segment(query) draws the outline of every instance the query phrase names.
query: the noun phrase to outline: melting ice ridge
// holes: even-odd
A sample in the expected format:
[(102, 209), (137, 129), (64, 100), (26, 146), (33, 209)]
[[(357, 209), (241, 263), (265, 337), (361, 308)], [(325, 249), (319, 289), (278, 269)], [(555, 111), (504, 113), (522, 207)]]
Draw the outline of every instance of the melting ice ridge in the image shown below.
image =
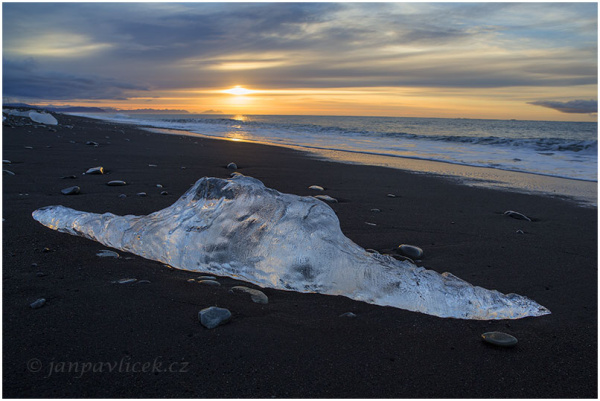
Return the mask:
[(267, 288), (345, 296), (356, 300), (444, 317), (487, 320), (496, 319), (512, 319), (549, 314), (549, 310), (526, 297), (515, 294), (504, 294), (472, 285), (448, 273), (441, 274), (388, 256), (369, 253), (343, 235), (336, 214), (327, 204), (314, 198), (281, 193), (250, 177), (239, 175), (231, 179), (202, 178), (171, 206), (146, 216), (119, 216), (109, 213), (99, 214), (83, 212), (60, 206), (48, 206), (32, 212), (35, 220), (52, 229), (98, 241), (107, 246), (165, 263), (180, 269), (232, 277)]

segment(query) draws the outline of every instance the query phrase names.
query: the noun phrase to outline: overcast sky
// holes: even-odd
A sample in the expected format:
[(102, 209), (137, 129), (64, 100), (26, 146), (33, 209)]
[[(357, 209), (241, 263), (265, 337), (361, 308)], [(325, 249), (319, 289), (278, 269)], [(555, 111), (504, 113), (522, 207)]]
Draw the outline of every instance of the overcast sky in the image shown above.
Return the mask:
[[(180, 108), (196, 111), (218, 109), (228, 113), (295, 114), (330, 114), (590, 120), (596, 120), (597, 100), (597, 3), (584, 3), (152, 3), (3, 3), (3, 98), (38, 103), (97, 105), (125, 108)], [(257, 91), (242, 97), (221, 92), (236, 85)]]

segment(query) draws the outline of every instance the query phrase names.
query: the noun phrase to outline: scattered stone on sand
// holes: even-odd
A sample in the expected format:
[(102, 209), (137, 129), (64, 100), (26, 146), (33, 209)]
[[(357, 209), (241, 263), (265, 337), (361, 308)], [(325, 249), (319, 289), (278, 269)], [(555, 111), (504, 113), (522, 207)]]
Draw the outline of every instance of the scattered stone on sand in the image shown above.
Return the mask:
[(324, 191), (324, 188), (320, 186), (316, 185), (313, 185), (309, 186), (309, 189), (320, 191)]
[(503, 347), (512, 347), (516, 345), (518, 341), (514, 336), (501, 332), (487, 332), (482, 334), (482, 339), (486, 342), (495, 345)]
[(36, 276), (39, 277), (45, 277), (46, 275), (45, 273), (41, 272), (36, 272)]
[(348, 312), (344, 313), (338, 316), (340, 317), (344, 317), (355, 318), (357, 315), (352, 312)]
[(161, 191), (160, 195), (167, 195), (170, 194), (166, 191)]
[(228, 164), (227, 167), (229, 169), (237, 170), (238, 168), (236, 164), (232, 162)]
[(214, 280), (199, 280), (198, 283), (201, 284), (211, 286), (220, 286), (222, 285), (218, 282)]
[(423, 257), (424, 253), (422, 249), (412, 245), (402, 244), (398, 247), (397, 252), (404, 256), (406, 256), (413, 259), (419, 259)]
[(398, 197), (394, 194), (389, 193), (388, 192), (387, 197), (394, 198)]
[(159, 188), (163, 188), (163, 185), (159, 184), (156, 184), (156, 187)]
[(369, 211), (376, 213), (381, 212), (381, 210), (377, 208), (374, 208)]
[(230, 293), (245, 293), (249, 294), (252, 301), (256, 303), (263, 304), (268, 304), (268, 298), (262, 291), (250, 288), (243, 286), (235, 286), (230, 289)]
[(229, 322), (232, 316), (231, 312), (227, 309), (213, 306), (212, 307), (206, 308), (200, 311), (198, 316), (201, 324), (208, 329), (212, 329), (218, 326)]
[(194, 279), (190, 279), (186, 280), (186, 281), (191, 283), (197, 281)]
[(33, 147), (31, 146), (24, 146), (25, 149), (33, 149)]
[(5, 174), (13, 176), (15, 175), (15, 173), (9, 170), (3, 169), (3, 174)]
[(48, 253), (52, 251), (50, 248), (46, 247), (44, 248), (43, 248), (42, 252), (44, 253)]
[(119, 198), (125, 198), (128, 196), (125, 194), (121, 194), (120, 193)]
[(62, 176), (61, 179), (75, 179), (78, 177), (74, 175), (70, 175), (68, 176)]
[(61, 193), (64, 195), (75, 195), (80, 193), (80, 187), (78, 186), (73, 186), (61, 190)]
[(146, 280), (138, 280), (136, 284), (150, 284), (151, 282), (152, 281)]
[(525, 234), (525, 232), (524, 231), (519, 229), (519, 230), (516, 231), (517, 234)]
[(94, 167), (89, 169), (84, 173), (87, 174), (104, 174), (104, 170), (103, 167), (99, 166), (100, 167)]
[(33, 263), (32, 262), (31, 267), (36, 267), (39, 265), (37, 263)]
[(157, 167), (157, 165), (155, 164), (148, 164), (148, 167)]
[(186, 169), (186, 167), (185, 166), (181, 166), (180, 169)]
[(365, 222), (365, 224), (372, 226), (377, 226), (377, 224), (369, 222)]
[(108, 186), (123, 186), (128, 184), (124, 181), (120, 180), (112, 180), (107, 183)]
[(102, 257), (106, 257), (119, 258), (119, 254), (113, 251), (109, 250), (101, 250), (96, 253), (96, 256)]
[(133, 283), (137, 281), (137, 279), (133, 278), (124, 278), (117, 281), (118, 284), (126, 284)]
[(148, 196), (147, 195), (147, 193), (145, 192), (140, 192), (135, 195), (142, 197)]
[(212, 276), (201, 276), (197, 277), (197, 280), (216, 280), (216, 277)]
[(47, 299), (42, 298), (38, 299), (29, 305), (32, 309), (36, 309), (40, 308), (45, 305)]
[(90, 145), (96, 147), (100, 145), (96, 142), (92, 141), (88, 141), (87, 140), (86, 145)]
[(504, 212), (504, 215), (508, 216), (515, 219), (529, 221), (531, 222), (532, 220), (528, 217), (521, 213), (515, 211), (509, 210)]
[(3, 160), (3, 164), (10, 164), (13, 163), (9, 160)]
[(323, 201), (329, 203), (338, 203), (338, 200), (327, 195), (317, 195), (312, 197)]

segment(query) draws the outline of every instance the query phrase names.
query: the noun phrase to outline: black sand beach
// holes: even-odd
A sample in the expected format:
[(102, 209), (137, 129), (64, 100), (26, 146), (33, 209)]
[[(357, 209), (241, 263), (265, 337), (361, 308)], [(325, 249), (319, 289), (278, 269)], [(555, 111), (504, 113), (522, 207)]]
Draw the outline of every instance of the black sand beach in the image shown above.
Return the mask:
[[(383, 168), (319, 161), (293, 150), (267, 146), (151, 133), (131, 127), (58, 114), (59, 126), (3, 127), (3, 159), (13, 162), (3, 167), (16, 175), (3, 174), (3, 396), (10, 398), (83, 397), (316, 398), (491, 398), (597, 398), (597, 210), (560, 199), (463, 186), (442, 178)], [(309, 185), (320, 185), (341, 202), (333, 205), (345, 235), (364, 248), (387, 249), (406, 242), (424, 248), (423, 266), (441, 272), (447, 271), (477, 286), (527, 296), (552, 310), (552, 315), (518, 320), (478, 321), (439, 318), (389, 307), (381, 307), (338, 297), (263, 289), (270, 299), (267, 305), (255, 304), (245, 297), (228, 293), (230, 286), (245, 284), (229, 278), (219, 278), (222, 287), (209, 287), (186, 281), (201, 274), (170, 269), (160, 263), (122, 252), (119, 259), (97, 257), (104, 245), (53, 231), (33, 220), (30, 213), (43, 206), (59, 204), (86, 211), (142, 215), (169, 206), (202, 176), (229, 177), (228, 162), (236, 162), (240, 171), (281, 192), (314, 196)], [(232, 322), (209, 331), (198, 323), (198, 310), (215, 305), (232, 310)], [(515, 348), (497, 348), (481, 341), (482, 332), (503, 331), (519, 338)], [(501, 213), (513, 209), (534, 218), (533, 222), (511, 219)], [(59, 190), (75, 185), (81, 186), (81, 195), (63, 196)], [(88, 168), (103, 165), (106, 175), (82, 175)], [(116, 279), (150, 280), (150, 284), (113, 284)], [(41, 309), (31, 309), (29, 305), (40, 297), (48, 301)], [(106, 186), (109, 180), (127, 180), (125, 187)], [(349, 310), (358, 316), (354, 318), (338, 317)]]

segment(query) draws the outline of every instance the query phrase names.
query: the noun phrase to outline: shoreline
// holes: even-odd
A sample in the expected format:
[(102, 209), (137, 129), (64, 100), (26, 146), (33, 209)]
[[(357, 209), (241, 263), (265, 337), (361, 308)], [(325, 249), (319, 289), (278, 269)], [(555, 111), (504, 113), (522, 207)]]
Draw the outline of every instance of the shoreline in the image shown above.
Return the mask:
[(407, 157), (338, 150), (332, 150), (324, 148), (291, 145), (214, 136), (185, 130), (161, 128), (126, 123), (118, 121), (97, 119), (103, 121), (137, 127), (155, 133), (173, 135), (181, 135), (202, 138), (280, 147), (297, 150), (317, 158), (342, 163), (386, 167), (422, 174), (430, 174), (456, 181), (464, 185), (554, 197), (568, 200), (583, 207), (593, 208), (598, 206), (598, 181), (592, 181), (525, 172), (467, 165), (456, 163)]
[[(440, 177), (375, 166), (344, 164), (308, 157), (306, 153), (280, 147), (173, 135), (157, 135), (136, 127), (58, 114), (59, 126), (27, 125), (3, 129), (3, 158), (13, 162), (3, 166), (16, 174), (3, 176), (3, 335), (4, 397), (44, 397), (325, 398), (597, 398), (597, 214), (595, 208), (584, 208), (562, 199), (461, 185)], [(344, 234), (361, 247), (384, 250), (409, 242), (425, 250), (422, 266), (440, 273), (447, 271), (477, 286), (526, 296), (552, 310), (550, 315), (516, 320), (480, 321), (442, 318), (325, 295), (261, 289), (269, 298), (269, 304), (258, 304), (229, 292), (230, 287), (249, 283), (219, 276), (220, 288), (188, 282), (201, 274), (182, 271), (121, 251), (118, 260), (95, 256), (104, 246), (92, 241), (51, 230), (34, 221), (30, 213), (40, 207), (59, 204), (87, 212), (144, 215), (169, 207), (202, 176), (229, 178), (228, 162), (236, 162), (241, 173), (261, 180), (266, 186), (282, 192), (310, 197), (309, 185), (319, 185), (340, 202), (332, 205)], [(85, 372), (49, 371), (60, 362), (117, 363), (123, 359), (130, 363), (186, 363), (185, 371), (148, 373), (127, 371)], [(211, 305), (231, 309), (232, 321), (211, 331), (198, 323), (198, 311)], [(509, 349), (492, 347), (481, 340), (482, 332), (501, 331), (515, 336), (520, 343)], [(512, 209), (534, 218), (533, 222), (511, 219), (502, 213)], [(79, 195), (64, 196), (60, 190), (75, 185), (82, 187)], [(124, 277), (151, 281), (145, 284), (115, 284)], [(82, 175), (88, 168), (104, 166), (105, 175)], [(29, 305), (39, 297), (48, 300), (41, 309), (32, 309)], [(129, 184), (120, 188), (105, 185), (109, 180), (125, 180)], [(27, 363), (34, 359), (42, 365), (38, 372)], [(353, 311), (355, 318), (339, 317)]]

